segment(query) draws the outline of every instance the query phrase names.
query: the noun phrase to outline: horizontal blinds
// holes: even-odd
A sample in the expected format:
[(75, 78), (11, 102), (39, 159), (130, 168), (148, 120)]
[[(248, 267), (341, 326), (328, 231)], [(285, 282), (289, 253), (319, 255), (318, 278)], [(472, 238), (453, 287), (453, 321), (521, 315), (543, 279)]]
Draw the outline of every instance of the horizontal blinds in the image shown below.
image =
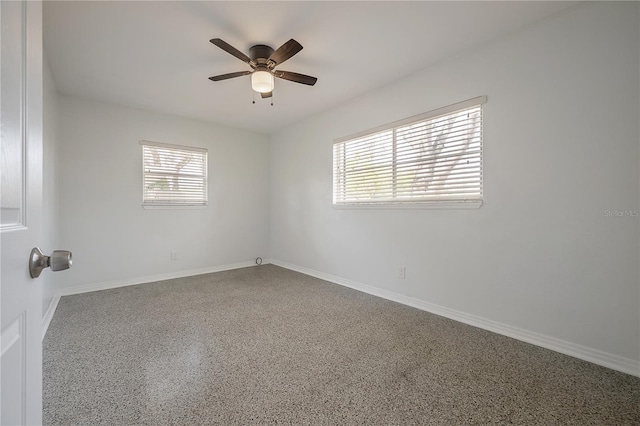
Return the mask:
[(171, 205), (206, 205), (207, 199), (207, 150), (198, 148), (181, 147), (173, 145), (154, 143), (141, 141), (143, 157), (143, 203), (148, 204)]
[(334, 143), (334, 204), (359, 204), (440, 201), (463, 201), (478, 200), (482, 198), (482, 98), (478, 98), (476, 104), (467, 102), (458, 109), (448, 108), (445, 113), (435, 116), (424, 115), (416, 117), (415, 121), (404, 120), (395, 126)]

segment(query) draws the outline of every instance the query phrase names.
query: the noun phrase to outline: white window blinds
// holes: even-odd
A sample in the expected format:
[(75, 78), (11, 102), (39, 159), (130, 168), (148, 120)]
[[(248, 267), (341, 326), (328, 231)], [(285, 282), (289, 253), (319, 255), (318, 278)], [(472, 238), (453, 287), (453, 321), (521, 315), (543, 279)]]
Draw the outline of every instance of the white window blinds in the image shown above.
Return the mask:
[(201, 206), (207, 203), (207, 149), (141, 141), (143, 166), (143, 205), (180, 205), (184, 206), (193, 205)]
[(482, 104), (487, 101), (485, 96), (474, 99), (413, 117), (335, 141), (333, 146), (334, 164), (334, 205), (422, 203), (446, 201), (452, 202), (482, 201)]

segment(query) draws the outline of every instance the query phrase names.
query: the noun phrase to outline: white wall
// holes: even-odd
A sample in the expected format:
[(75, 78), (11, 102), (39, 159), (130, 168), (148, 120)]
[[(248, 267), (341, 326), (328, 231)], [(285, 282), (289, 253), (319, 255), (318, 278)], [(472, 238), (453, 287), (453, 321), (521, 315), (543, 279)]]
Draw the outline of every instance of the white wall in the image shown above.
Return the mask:
[[(273, 135), (270, 141), (270, 252), (273, 259), (403, 295), (555, 339), (621, 358), (630, 365), (639, 365), (639, 217), (609, 217), (604, 212), (639, 209), (639, 29), (638, 3), (585, 3), (476, 50), (466, 52), (387, 87)], [(332, 139), (481, 95), (488, 95), (484, 118), (484, 204), (479, 210), (341, 210), (332, 208)], [(397, 266), (406, 266), (406, 281), (395, 277)]]
[[(44, 238), (41, 248), (45, 254), (50, 254), (54, 250), (63, 248), (59, 245), (58, 230), (58, 119), (58, 95), (56, 86), (46, 58), (43, 59), (43, 77), (43, 212)], [(54, 274), (47, 270), (41, 277), (43, 288), (43, 317), (46, 313), (57, 291), (58, 274)]]
[[(163, 115), (60, 95), (60, 145), (59, 156), (60, 178), (60, 245), (73, 251), (73, 267), (59, 278), (64, 293), (75, 287), (135, 280), (151, 276), (176, 273), (252, 261), (257, 256), (268, 257), (268, 144), (266, 136), (179, 117)], [(209, 152), (209, 205), (206, 209), (146, 210), (141, 207), (142, 181), (140, 140), (205, 147)], [(171, 261), (171, 251), (177, 252), (178, 260)]]

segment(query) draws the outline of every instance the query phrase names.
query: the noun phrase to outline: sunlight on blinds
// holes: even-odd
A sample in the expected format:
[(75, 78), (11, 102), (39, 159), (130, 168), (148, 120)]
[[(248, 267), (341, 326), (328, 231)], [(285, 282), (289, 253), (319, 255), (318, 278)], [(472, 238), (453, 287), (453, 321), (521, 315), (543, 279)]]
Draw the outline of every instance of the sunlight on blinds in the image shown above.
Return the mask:
[(444, 113), (433, 115), (429, 113), (391, 125), (385, 129), (334, 143), (334, 204), (379, 204), (412, 203), (439, 201), (469, 201), (482, 199), (482, 107), (480, 101), (469, 106), (467, 101), (462, 108)]
[(207, 149), (185, 147), (142, 141), (143, 175), (143, 204), (162, 205), (207, 205)]

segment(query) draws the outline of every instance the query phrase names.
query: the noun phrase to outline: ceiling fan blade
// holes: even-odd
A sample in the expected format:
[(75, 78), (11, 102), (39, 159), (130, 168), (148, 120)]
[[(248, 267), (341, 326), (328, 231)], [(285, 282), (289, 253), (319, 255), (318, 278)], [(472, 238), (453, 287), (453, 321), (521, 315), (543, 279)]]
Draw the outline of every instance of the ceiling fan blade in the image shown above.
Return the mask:
[(307, 85), (313, 86), (317, 82), (317, 78), (310, 76), (293, 72), (276, 70), (273, 74), (276, 77), (287, 80)]
[(223, 50), (239, 59), (248, 64), (251, 62), (250, 58), (246, 55), (240, 51), (224, 41), (218, 38), (215, 38), (210, 40), (211, 43), (217, 46)]
[(274, 92), (269, 92), (265, 93), (261, 93), (261, 97), (263, 98), (267, 98), (272, 97), (273, 93)]
[(290, 40), (277, 49), (276, 51), (272, 53), (268, 59), (269, 61), (273, 61), (277, 65), (278, 65), (284, 62), (296, 54), (303, 49), (302, 45), (295, 40), (291, 38)]
[(211, 77), (208, 78), (213, 81), (217, 81), (224, 80), (237, 77), (248, 75), (252, 73), (252, 71), (243, 71), (239, 72), (235, 72)]

